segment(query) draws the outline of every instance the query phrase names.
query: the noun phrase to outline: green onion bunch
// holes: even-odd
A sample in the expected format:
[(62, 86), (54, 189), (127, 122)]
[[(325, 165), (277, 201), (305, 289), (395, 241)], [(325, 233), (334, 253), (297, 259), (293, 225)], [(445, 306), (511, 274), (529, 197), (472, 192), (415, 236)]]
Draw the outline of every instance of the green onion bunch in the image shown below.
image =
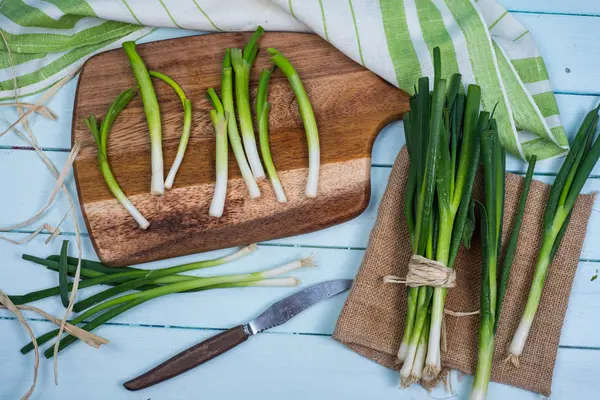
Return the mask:
[[(90, 331), (131, 309), (153, 299), (175, 293), (194, 292), (212, 289), (257, 286), (294, 286), (300, 283), (296, 278), (280, 276), (303, 267), (314, 266), (312, 258), (297, 260), (278, 267), (256, 272), (206, 277), (200, 277), (181, 274), (185, 272), (221, 265), (237, 260), (250, 254), (256, 249), (256, 245), (249, 245), (232, 254), (223, 257), (154, 270), (147, 270), (128, 267), (116, 269), (91, 260), (82, 260), (80, 289), (100, 285), (110, 285), (107, 289), (77, 302), (74, 306), (74, 311), (81, 313), (69, 322), (74, 325), (80, 325), (83, 330)], [(59, 272), (59, 286), (33, 292), (23, 295), (9, 297), (17, 305), (28, 303), (52, 296), (63, 295), (73, 286), (67, 280), (74, 275), (78, 259), (67, 256), (65, 243), (60, 255), (45, 259), (23, 254), (23, 258)], [(49, 332), (37, 338), (38, 346), (45, 343), (58, 335), (58, 329)], [(67, 334), (60, 342), (59, 352), (73, 343), (78, 339)], [(34, 348), (33, 343), (29, 343), (20, 350), (25, 355)], [(44, 352), (48, 359), (53, 356), (53, 345)]]
[(600, 109), (600, 105), (587, 114), (559, 171), (552, 186), (549, 198), (547, 202), (544, 216), (542, 244), (538, 255), (531, 287), (523, 315), (509, 347), (509, 358), (515, 366), (519, 366), (519, 358), (522, 353), (528, 337), (535, 315), (538, 310), (547, 273), (567, 228), (577, 197), (581, 192), (586, 181), (600, 157), (600, 139), (594, 139), (599, 117), (598, 113)]
[[(490, 113), (479, 111), (481, 95), (480, 88), (471, 84), (464, 95), (460, 75), (453, 75), (449, 81), (440, 78), (441, 64), (439, 47), (433, 51), (435, 75), (432, 94), (428, 77), (420, 78), (415, 93), (410, 100), (411, 111), (403, 118), (410, 163), (409, 175), (405, 193), (405, 214), (410, 235), (413, 254), (423, 256), (452, 268), (461, 243), (470, 241), (473, 226), (469, 221), (472, 205), (471, 194), (480, 154), (479, 139), (484, 124), (490, 124)], [(397, 357), (403, 364), (400, 374), (402, 387), (406, 387), (422, 378), (431, 379), (441, 371), (441, 356), (440, 352), (442, 324), (447, 288), (422, 286), (409, 288), (406, 319), (402, 341)]]
[(495, 124), (492, 123), (481, 135), (481, 152), (483, 167), (484, 187), (485, 198), (484, 203), (477, 202), (480, 213), (482, 251), (483, 257), (482, 264), (480, 306), (480, 318), (477, 365), (473, 386), (470, 398), (474, 400), (481, 400), (486, 398), (487, 390), (491, 374), (493, 356), (495, 345), (495, 338), (504, 298), (516, 249), (527, 198), (536, 162), (536, 156), (531, 157), (523, 186), (501, 269), (498, 270), (501, 254), (505, 196), (505, 153), (502, 147)]

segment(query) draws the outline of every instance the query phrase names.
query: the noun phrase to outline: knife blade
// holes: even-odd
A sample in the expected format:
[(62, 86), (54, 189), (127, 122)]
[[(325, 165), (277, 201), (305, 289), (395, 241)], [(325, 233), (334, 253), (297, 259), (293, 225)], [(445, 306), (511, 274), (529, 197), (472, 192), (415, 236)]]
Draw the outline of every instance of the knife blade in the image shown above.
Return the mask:
[(126, 389), (132, 391), (140, 390), (164, 381), (181, 374), (218, 356), (244, 342), (251, 336), (285, 323), (298, 314), (315, 304), (350, 289), (353, 279), (337, 279), (316, 284), (299, 291), (273, 304), (257, 317), (245, 325), (239, 325), (212, 337), (182, 352), (145, 373), (123, 384)]

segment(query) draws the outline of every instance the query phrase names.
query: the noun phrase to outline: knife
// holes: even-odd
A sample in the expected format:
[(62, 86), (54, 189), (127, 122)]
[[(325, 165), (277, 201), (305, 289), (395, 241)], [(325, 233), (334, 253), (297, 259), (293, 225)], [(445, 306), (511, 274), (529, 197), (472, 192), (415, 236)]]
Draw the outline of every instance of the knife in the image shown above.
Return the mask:
[(286, 322), (304, 310), (317, 303), (350, 289), (353, 281), (349, 279), (338, 279), (315, 284), (277, 302), (272, 305), (256, 318), (245, 325), (239, 325), (212, 337), (184, 351), (143, 374), (123, 384), (126, 389), (132, 391), (140, 390), (159, 383), (181, 374), (218, 356), (235, 347), (245, 341), (251, 336), (282, 324)]

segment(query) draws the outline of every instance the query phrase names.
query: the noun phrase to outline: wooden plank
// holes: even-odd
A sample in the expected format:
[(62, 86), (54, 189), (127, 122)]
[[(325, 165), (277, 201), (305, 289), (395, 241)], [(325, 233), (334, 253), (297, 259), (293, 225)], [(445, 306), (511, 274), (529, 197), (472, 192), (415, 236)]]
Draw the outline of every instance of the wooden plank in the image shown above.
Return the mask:
[[(128, 312), (113, 321), (122, 324), (139, 324), (224, 329), (250, 320), (273, 302), (294, 292), (299, 288), (242, 288), (238, 289), (208, 291), (204, 293), (172, 295), (146, 304)], [(291, 274), (302, 280), (302, 287), (326, 280), (340, 278), (353, 278), (362, 261), (364, 251), (359, 250), (289, 248), (259, 246), (259, 250), (253, 255), (231, 264), (193, 273), (202, 276), (247, 272), (273, 267), (314, 253), (317, 268), (300, 270)], [(577, 272), (560, 343), (564, 346), (600, 347), (600, 337), (590, 334), (590, 321), (600, 321), (600, 285), (590, 280), (600, 266), (600, 262), (581, 262)], [(20, 258), (21, 251), (42, 257), (58, 253), (61, 239), (68, 238), (73, 245), (73, 238), (63, 236), (51, 245), (44, 246), (42, 237), (20, 248), (6, 242), (0, 242), (0, 254), (7, 268), (0, 269), (0, 280), (3, 290), (10, 294), (20, 294), (57, 285), (57, 274)], [(332, 334), (339, 313), (346, 298), (346, 293), (319, 304), (282, 326), (275, 328), (275, 332), (324, 334)], [(176, 265), (229, 254), (233, 250), (222, 250), (199, 255), (182, 257), (177, 259), (150, 263), (142, 266), (150, 269)], [(65, 311), (57, 296), (35, 304), (54, 315), (60, 315)], [(79, 298), (85, 298), (107, 287), (83, 289)], [(86, 255), (95, 259), (90, 241), (86, 239), (83, 244)], [(23, 238), (25, 234), (10, 234), (11, 239)], [(0, 311), (0, 316), (9, 316), (8, 311)], [(71, 255), (76, 255), (75, 247), (71, 245)], [(182, 301), (186, 302), (186, 307), (181, 307)], [(36, 315), (27, 313), (31, 318)]]
[[(2, 199), (2, 207), (0, 207), (0, 220), (3, 228), (27, 220), (35, 215), (46, 205), (55, 185), (55, 180), (52, 175), (36, 152), (27, 150), (0, 150), (0, 181), (4, 183), (5, 190)], [(69, 204), (62, 190), (56, 198), (53, 206), (40, 218), (39, 222), (22, 228), (24, 230), (36, 230), (44, 221), (56, 227), (69, 209)], [(54, 164), (59, 171), (64, 167), (68, 157), (68, 153), (62, 152), (46, 152), (47, 156)], [(70, 173), (66, 181), (66, 185), (78, 207), (75, 184)], [(72, 216), (68, 216), (61, 227), (61, 231), (75, 232)], [(78, 222), (82, 231), (85, 231), (85, 224), (78, 209)]]
[(498, 0), (502, 5), (509, 10), (517, 12), (530, 12), (576, 14), (581, 14), (600, 15), (600, 4), (597, 2), (586, 0), (571, 0), (567, 2), (560, 0), (529, 0), (525, 1), (519, 0)]
[[(59, 386), (54, 385), (51, 362), (42, 359), (37, 393), (45, 398), (80, 399), (132, 398), (136, 399), (161, 398), (188, 398), (193, 392), (207, 399), (233, 398), (290, 399), (322, 398), (357, 399), (409, 398), (419, 400), (451, 396), (440, 387), (431, 394), (416, 386), (399, 393), (397, 373), (359, 356), (327, 337), (279, 334), (260, 334), (222, 356), (181, 376), (135, 394), (127, 392), (119, 385), (176, 353), (216, 333), (202, 330), (105, 326), (97, 332), (113, 341), (99, 350), (81, 345), (64, 351), (59, 358)], [(595, 398), (597, 391), (597, 351), (566, 349), (559, 349), (553, 384), (552, 399)], [(33, 356), (24, 357), (17, 350), (28, 339), (15, 321), (0, 320), (0, 331), (4, 332), (0, 357), (0, 373), (7, 384), (0, 385), (0, 398), (17, 398), (27, 390), (31, 381)], [(488, 400), (508, 399), (523, 400), (541, 399), (539, 395), (503, 385), (492, 383), (489, 389)], [(452, 386), (459, 398), (466, 398), (472, 383), (471, 377), (458, 378), (454, 372)], [(48, 329), (49, 323), (33, 322), (32, 326), (37, 333)]]
[[(158, 197), (149, 193), (150, 171), (150, 147), (141, 98), (134, 99), (113, 125), (107, 151), (113, 172), (121, 187), (140, 211), (150, 219), (150, 228), (142, 231), (109, 192), (98, 170), (96, 144), (83, 121), (90, 115), (102, 116), (123, 88), (136, 86), (125, 51), (118, 49), (100, 54), (87, 61), (82, 71), (76, 96), (73, 123), (73, 138), (83, 146), (74, 166), (79, 197), (90, 235), (101, 260), (110, 265), (123, 265), (149, 261), (309, 232), (345, 221), (359, 214), (368, 205), (370, 156), (375, 136), (382, 127), (408, 110), (408, 96), (347, 57), (315, 34), (265, 33), (260, 46), (278, 48), (293, 61), (311, 100), (319, 128), (320, 156), (319, 196), (308, 200), (304, 193), (308, 171), (308, 153), (304, 130), (292, 89), (283, 74), (274, 74), (270, 85), (269, 98), (272, 104), (269, 132), (271, 147), (288, 201), (284, 204), (277, 203), (267, 181), (261, 185), (262, 195), (259, 200), (251, 200), (232, 153), (230, 159), (228, 199), (223, 216), (217, 219), (208, 216), (208, 210), (214, 189), (214, 128), (208, 116), (211, 107), (206, 97), (206, 89), (220, 85), (223, 53), (226, 47), (242, 47), (251, 34), (238, 33), (197, 36), (139, 45), (138, 50), (149, 68), (166, 73), (185, 88), (187, 97), (195, 104), (190, 141), (173, 189)], [(178, 149), (181, 124), (181, 102), (167, 85), (155, 84), (163, 121), (162, 145), (166, 165), (171, 165)], [(271, 67), (268, 56), (264, 54), (257, 59), (250, 84), (255, 88), (260, 69)]]

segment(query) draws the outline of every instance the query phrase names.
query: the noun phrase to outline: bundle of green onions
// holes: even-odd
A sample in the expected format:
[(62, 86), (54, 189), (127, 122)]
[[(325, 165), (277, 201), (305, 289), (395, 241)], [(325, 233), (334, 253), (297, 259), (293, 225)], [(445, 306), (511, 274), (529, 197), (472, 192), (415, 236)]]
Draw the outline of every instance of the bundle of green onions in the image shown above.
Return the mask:
[(536, 161), (535, 155), (530, 161), (524, 183), (502, 267), (499, 274), (500, 280), (498, 285), (498, 268), (501, 250), (502, 224), (504, 212), (505, 192), (505, 153), (501, 145), (496, 127), (493, 122), (487, 131), (482, 133), (481, 140), (481, 152), (483, 164), (485, 193), (485, 204), (477, 202), (481, 217), (481, 232), (483, 255), (481, 281), (480, 310), (480, 319), (477, 366), (470, 399), (475, 400), (485, 399), (491, 374), (495, 337), (502, 306), (507, 287), (529, 189)]
[[(450, 82), (440, 78), (441, 64), (439, 48), (434, 48), (435, 75), (433, 93), (429, 93), (429, 78), (419, 78), (417, 91), (410, 101), (411, 111), (404, 116), (405, 133), (410, 162), (410, 167), (406, 190), (406, 206), (405, 211), (413, 254), (442, 264), (450, 272), (461, 244), (472, 232), (467, 223), (471, 206), (471, 193), (479, 157), (478, 139), (485, 123), (489, 122), (489, 113), (479, 111), (481, 93), (478, 86), (470, 84), (466, 96), (461, 93), (461, 75), (452, 76)], [(430, 379), (438, 375), (441, 368), (441, 331), (447, 288), (423, 286), (427, 283), (421, 283), (409, 289), (407, 313), (403, 337), (398, 354), (398, 359), (404, 363), (400, 373), (402, 386), (406, 387), (422, 378)]]
[[(308, 197), (316, 197), (318, 190), (319, 173), (320, 165), (320, 147), (318, 130), (315, 117), (311, 103), (299, 75), (289, 60), (280, 52), (273, 48), (268, 48), (268, 51), (272, 56), (270, 60), (285, 74), (296, 97), (307, 138), (309, 155), (309, 170), (305, 194)], [(256, 119), (260, 119), (259, 114)]]
[(269, 115), (271, 104), (267, 101), (268, 93), (268, 86), (271, 75), (275, 68), (270, 70), (264, 69), (261, 72), (256, 99), (256, 116), (258, 124), (260, 149), (264, 164), (275, 193), (277, 201), (283, 203), (288, 202), (277, 173), (272, 157), (269, 142)]
[[(205, 277), (199, 277), (180, 274), (184, 272), (221, 265), (239, 259), (253, 252), (257, 246), (251, 245), (227, 256), (178, 266), (154, 270), (147, 270), (132, 268), (113, 269), (95, 261), (82, 260), (80, 289), (103, 284), (111, 285), (112, 287), (80, 301), (73, 307), (76, 312), (85, 311), (69, 322), (74, 325), (80, 325), (83, 330), (90, 331), (131, 309), (150, 300), (173, 293), (194, 292), (212, 289), (257, 286), (294, 286), (300, 283), (295, 277), (279, 278), (278, 277), (303, 267), (314, 266), (312, 259), (308, 258), (291, 262), (276, 268), (250, 273)], [(60, 274), (74, 275), (77, 260), (66, 256), (66, 252), (61, 252), (60, 256), (51, 256), (45, 259), (23, 254), (24, 259), (43, 265), (52, 270), (60, 270)], [(61, 282), (59, 286), (38, 291), (19, 296), (9, 296), (15, 304), (25, 304), (62, 293), (66, 278), (59, 276)], [(38, 346), (46, 343), (58, 334), (58, 329), (37, 337)], [(59, 351), (77, 341), (75, 337), (67, 335), (60, 343)], [(20, 349), (24, 355), (33, 349), (33, 342)], [(53, 357), (53, 345), (44, 354), (48, 358)], [(136, 292), (114, 297), (133, 290)], [(66, 263), (67, 268), (61, 268)]]
[(110, 131), (115, 120), (119, 114), (137, 93), (132, 89), (127, 89), (119, 95), (109, 108), (99, 128), (95, 115), (89, 116), (85, 121), (97, 144), (97, 156), (101, 173), (109, 189), (115, 197), (136, 221), (141, 229), (148, 229), (149, 223), (146, 218), (141, 214), (124, 193), (117, 182), (112, 172), (108, 161), (107, 150), (107, 142)]
[(538, 256), (532, 283), (523, 315), (509, 347), (509, 358), (515, 366), (519, 366), (519, 358), (523, 351), (536, 313), (538, 309), (548, 269), (559, 247), (568, 225), (572, 211), (578, 196), (581, 192), (586, 181), (600, 157), (600, 139), (594, 137), (598, 121), (600, 105), (586, 116), (572, 144), (571, 149), (564, 161), (561, 168), (554, 181), (545, 210), (542, 243)]
[(244, 149), (250, 166), (256, 180), (266, 177), (264, 172), (259, 156), (256, 144), (252, 120), (249, 95), (250, 71), (258, 52), (259, 47), (257, 41), (265, 30), (259, 25), (257, 29), (243, 50), (236, 48), (230, 50), (231, 56), (231, 65), (233, 66), (235, 79), (235, 97), (238, 113), (238, 117), (244, 145)]
[(151, 190), (151, 194), (156, 195), (164, 195), (162, 140), (160, 109), (154, 88), (147, 68), (142, 59), (137, 52), (135, 42), (129, 41), (123, 43), (123, 47), (128, 57), (141, 94), (144, 110), (149, 129), (151, 148), (151, 161), (152, 167)]
[(176, 157), (165, 181), (164, 186), (167, 190), (172, 188), (177, 172), (182, 162), (189, 140), (192, 118), (192, 110), (191, 101), (186, 96), (180, 85), (168, 76), (156, 71), (149, 71), (149, 75), (165, 82), (176, 92), (182, 103), (184, 114), (183, 129)]
[(211, 119), (215, 128), (216, 134), (216, 160), (215, 164), (216, 168), (216, 178), (215, 189), (209, 211), (209, 215), (217, 218), (221, 217), (223, 213), (227, 190), (228, 172), (228, 161), (227, 124), (228, 116), (225, 112), (222, 103), (213, 88), (208, 89), (208, 95), (213, 108), (210, 112)]

